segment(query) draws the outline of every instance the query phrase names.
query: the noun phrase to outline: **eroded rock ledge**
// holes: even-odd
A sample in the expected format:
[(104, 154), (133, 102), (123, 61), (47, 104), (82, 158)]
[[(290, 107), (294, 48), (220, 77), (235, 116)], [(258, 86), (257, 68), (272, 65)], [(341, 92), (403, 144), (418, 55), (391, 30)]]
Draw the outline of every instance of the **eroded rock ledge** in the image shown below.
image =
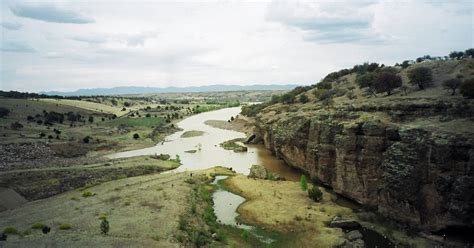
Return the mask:
[(421, 103), (400, 102), (374, 105), (368, 104), (349, 104), (309, 110), (295, 110), (279, 104), (270, 107), (256, 117), (256, 134), (263, 139), (265, 146), (290, 165), (304, 171), (339, 193), (376, 210), (381, 214), (402, 223), (429, 231), (435, 231), (451, 226), (474, 227), (474, 176), (472, 171), (474, 158), (474, 133), (470, 128), (474, 127), (474, 105), (472, 101), (444, 102), (432, 100)]

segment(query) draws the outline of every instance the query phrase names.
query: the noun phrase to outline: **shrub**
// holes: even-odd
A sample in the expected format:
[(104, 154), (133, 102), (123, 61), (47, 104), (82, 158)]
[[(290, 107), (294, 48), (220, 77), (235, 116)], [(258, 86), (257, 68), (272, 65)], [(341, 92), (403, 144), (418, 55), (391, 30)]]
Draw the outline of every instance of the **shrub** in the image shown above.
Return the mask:
[(10, 110), (4, 107), (0, 107), (0, 118), (3, 117), (8, 116), (10, 112)]
[(306, 191), (307, 189), (307, 182), (305, 174), (304, 176), (303, 174), (300, 178), (300, 186), (302, 190), (302, 191)]
[(101, 234), (105, 236), (108, 234), (109, 230), (109, 223), (106, 218), (103, 218), (100, 225)]
[(138, 133), (134, 133), (136, 134), (133, 134), (133, 138), (135, 139), (139, 139), (140, 137)]
[(460, 88), (460, 92), (464, 97), (469, 98), (474, 98), (474, 78), (470, 78), (472, 79), (465, 80), (461, 85)]
[(303, 95), (300, 95), (299, 100), (301, 103), (306, 103), (310, 100), (308, 98), (305, 94), (301, 94)]
[(432, 70), (430, 68), (426, 67), (418, 67), (408, 71), (408, 77), (409, 79), (411, 84), (416, 85), (418, 86), (420, 90), (422, 90), (431, 85), (433, 80)]
[(3, 233), (8, 234), (19, 234), (18, 230), (16, 228), (12, 227), (6, 227), (3, 231)]
[(59, 228), (61, 230), (68, 230), (72, 228), (72, 225), (70, 224), (64, 223), (60, 225)]
[(41, 132), (39, 135), (40, 138), (43, 138), (47, 135), (43, 132)]
[(147, 113), (145, 116), (146, 118), (150, 118), (151, 116), (151, 114)]
[(24, 126), (20, 123), (17, 121), (13, 123), (12, 122), (10, 126), (12, 130), (18, 130), (23, 128)]
[(457, 78), (452, 78), (454, 79), (450, 79), (443, 81), (442, 86), (443, 84), (443, 88), (452, 90), (451, 91), (451, 95), (454, 95), (457, 88), (461, 85), (462, 81), (461, 80)]
[(450, 53), (449, 56), (452, 59), (459, 59), (463, 57), (464, 56), (464, 52), (460, 51), (454, 51)]
[(93, 123), (94, 121), (94, 117), (93, 116), (89, 116), (88, 121), (89, 123)]
[(91, 137), (89, 136), (87, 136), (83, 138), (83, 142), (85, 143), (89, 143), (91, 139)]
[(30, 227), (33, 229), (42, 229), (46, 226), (44, 224), (40, 223), (35, 223)]
[(323, 197), (323, 193), (322, 192), (319, 188), (318, 186), (313, 186), (312, 188), (308, 189), (308, 197), (314, 201), (316, 202), (320, 202), (321, 201)]
[(96, 194), (88, 191), (84, 191), (82, 194), (82, 197), (90, 197), (95, 195)]
[(390, 95), (393, 90), (394, 89), (399, 87), (402, 85), (402, 81), (401, 77), (391, 72), (387, 72), (383, 71), (385, 72), (380, 72), (376, 77), (373, 85), (376, 92), (379, 93), (386, 92), (388, 96), (389, 95)]
[(372, 87), (374, 83), (376, 77), (376, 73), (371, 72), (360, 75), (357, 76), (355, 81), (356, 83), (359, 87), (360, 88)]
[(284, 103), (289, 104), (294, 103), (295, 99), (295, 96), (289, 93), (287, 93), (281, 96), (281, 101)]

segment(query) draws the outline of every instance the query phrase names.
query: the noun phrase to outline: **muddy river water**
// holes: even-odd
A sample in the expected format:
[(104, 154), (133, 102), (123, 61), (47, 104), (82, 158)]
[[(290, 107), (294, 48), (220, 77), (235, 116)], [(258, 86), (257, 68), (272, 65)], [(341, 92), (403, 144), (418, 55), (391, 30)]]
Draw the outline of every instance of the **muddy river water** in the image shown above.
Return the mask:
[[(248, 174), (252, 164), (259, 164), (264, 166), (271, 171), (279, 174), (289, 180), (298, 180), (300, 175), (297, 171), (285, 165), (283, 161), (277, 159), (262, 145), (248, 145), (248, 152), (240, 153), (236, 153), (230, 150), (225, 150), (218, 145), (225, 141), (237, 138), (245, 138), (245, 134), (240, 132), (215, 128), (205, 124), (205, 120), (222, 120), (227, 121), (232, 116), (238, 115), (241, 110), (240, 106), (233, 108), (227, 108), (215, 111), (207, 112), (188, 117), (176, 125), (184, 130), (175, 133), (167, 137), (165, 142), (160, 143), (155, 146), (147, 148), (117, 153), (109, 155), (108, 158), (122, 158), (143, 155), (162, 154), (168, 154), (172, 156), (179, 155), (182, 165), (175, 171), (187, 171), (204, 169), (219, 166), (231, 167), (238, 173)], [(204, 135), (195, 137), (183, 138), (181, 136), (184, 132), (193, 130), (204, 131)], [(197, 150), (197, 153), (185, 153), (189, 150)]]

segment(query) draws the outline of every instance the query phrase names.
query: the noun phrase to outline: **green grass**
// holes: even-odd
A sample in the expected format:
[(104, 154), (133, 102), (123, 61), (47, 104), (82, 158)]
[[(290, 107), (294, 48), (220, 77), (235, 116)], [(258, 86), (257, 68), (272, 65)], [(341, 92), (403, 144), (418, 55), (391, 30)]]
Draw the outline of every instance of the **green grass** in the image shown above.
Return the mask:
[(90, 197), (95, 195), (96, 194), (88, 191), (84, 191), (82, 194), (82, 197)]
[(35, 223), (30, 227), (33, 229), (40, 229), (40, 230), (44, 228), (46, 226), (42, 223)]
[(111, 126), (117, 126), (121, 125), (131, 127), (146, 127), (148, 128), (157, 127), (161, 126), (165, 124), (165, 122), (164, 118), (160, 117), (141, 118), (123, 117), (125, 118), (119, 118), (105, 122), (106, 125)]
[(59, 228), (61, 230), (69, 230), (73, 227), (72, 226), (71, 224), (64, 223), (60, 225)]
[(4, 227), (3, 233), (8, 234), (19, 234), (18, 230), (16, 228), (12, 227), (6, 227), (5, 229)]

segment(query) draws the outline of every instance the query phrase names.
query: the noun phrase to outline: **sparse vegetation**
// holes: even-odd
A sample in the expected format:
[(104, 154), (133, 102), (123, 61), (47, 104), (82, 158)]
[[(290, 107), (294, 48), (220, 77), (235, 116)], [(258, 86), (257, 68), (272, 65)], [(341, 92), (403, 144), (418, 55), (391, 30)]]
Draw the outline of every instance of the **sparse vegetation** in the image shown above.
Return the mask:
[(86, 197), (90, 197), (95, 195), (96, 194), (89, 191), (83, 191), (81, 195), (86, 198)]
[(42, 230), (46, 225), (45, 225), (42, 223), (36, 223), (32, 224), (31, 228), (34, 229)]
[(462, 82), (460, 79), (454, 78), (452, 79), (450, 79), (443, 81), (443, 86), (446, 90), (447, 89), (451, 90), (451, 95), (454, 95), (457, 88), (459, 88)]
[(465, 97), (470, 99), (474, 98), (474, 78), (472, 78), (467, 80), (466, 80), (461, 84), (460, 89), (461, 94)]
[(433, 80), (432, 70), (430, 68), (426, 67), (418, 67), (408, 71), (408, 76), (411, 84), (416, 85), (418, 86), (420, 90), (422, 90), (428, 87), (432, 84)]
[(60, 224), (59, 227), (60, 230), (70, 230), (72, 227), (72, 225), (67, 223), (62, 223), (64, 224)]
[(301, 175), (300, 180), (300, 186), (302, 191), (306, 191), (307, 189), (307, 180), (305, 175)]
[(20, 233), (19, 232), (15, 227), (6, 227), (5, 229), (4, 227), (3, 233), (6, 234), (16, 235)]
[[(322, 192), (319, 188), (319, 187), (315, 185), (308, 189), (308, 197), (311, 199), (316, 202), (320, 202), (321, 201), (323, 197), (323, 193)], [(325, 208), (324, 211), (322, 210), (320, 211), (324, 212), (325, 212)]]

